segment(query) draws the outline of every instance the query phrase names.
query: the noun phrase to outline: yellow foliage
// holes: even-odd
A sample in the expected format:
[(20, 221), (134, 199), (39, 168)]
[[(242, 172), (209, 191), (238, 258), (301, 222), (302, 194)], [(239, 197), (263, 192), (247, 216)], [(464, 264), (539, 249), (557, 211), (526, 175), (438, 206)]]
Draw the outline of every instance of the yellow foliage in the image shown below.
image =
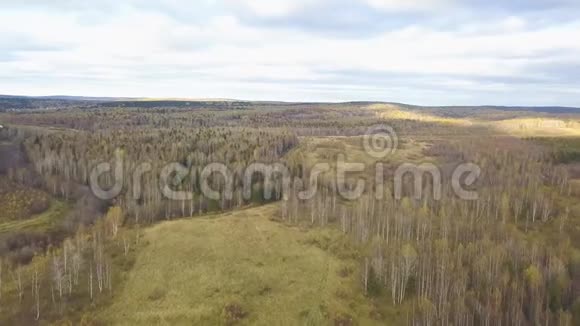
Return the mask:
[(111, 236), (116, 237), (119, 227), (124, 223), (124, 216), (123, 212), (121, 208), (117, 206), (112, 206), (108, 211), (105, 217), (104, 221), (108, 231)]
[(538, 287), (541, 281), (541, 277), (542, 277), (541, 273), (537, 267), (533, 265), (530, 265), (524, 272), (526, 280), (527, 281), (529, 286), (534, 289)]

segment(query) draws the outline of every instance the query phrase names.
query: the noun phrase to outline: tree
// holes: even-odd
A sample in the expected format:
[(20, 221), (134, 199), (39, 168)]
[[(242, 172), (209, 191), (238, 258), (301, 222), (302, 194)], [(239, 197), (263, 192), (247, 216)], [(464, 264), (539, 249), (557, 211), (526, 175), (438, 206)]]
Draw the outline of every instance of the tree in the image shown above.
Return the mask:
[(404, 299), (407, 285), (409, 279), (415, 267), (416, 262), (417, 258), (417, 253), (414, 247), (410, 244), (404, 244), (401, 250), (401, 261), (402, 269), (400, 291), (399, 296), (398, 303), (402, 303)]
[(3, 260), (1, 256), (0, 259), (0, 303), (2, 299), (2, 285), (3, 264)]
[(105, 224), (106, 224), (110, 234), (114, 238), (116, 237), (120, 227), (122, 225), (124, 217), (123, 212), (121, 208), (117, 206), (110, 207), (105, 217)]

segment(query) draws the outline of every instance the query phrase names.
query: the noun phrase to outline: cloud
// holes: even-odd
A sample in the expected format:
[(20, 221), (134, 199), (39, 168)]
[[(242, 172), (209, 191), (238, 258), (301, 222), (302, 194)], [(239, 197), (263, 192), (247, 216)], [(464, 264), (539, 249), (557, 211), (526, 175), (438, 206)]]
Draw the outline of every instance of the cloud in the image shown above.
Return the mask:
[[(57, 1), (52, 2), (0, 3), (0, 93), (92, 95), (96, 96), (219, 97), (250, 99), (311, 100), (382, 100), (426, 104), (509, 104), (580, 105), (580, 75), (576, 72), (580, 66), (580, 44), (574, 41), (580, 33), (580, 18), (567, 16), (564, 12), (572, 3), (554, 1), (540, 21), (535, 7), (547, 7), (537, 1), (521, 10), (522, 3), (508, 6), (499, 1), (463, 1), (459, 4), (444, 0), (434, 0), (415, 3), (396, 1), (353, 0), (201, 1), (194, 7), (181, 0), (103, 1)], [(454, 12), (451, 21), (445, 11)]]
[(386, 0), (364, 0), (367, 4), (374, 8), (391, 12), (419, 11), (427, 11), (442, 10), (446, 8), (454, 2), (453, 0)]
[(309, 6), (317, 4), (317, 2), (313, 0), (228, 0), (227, 2), (230, 6), (242, 8), (262, 17), (283, 17), (297, 12)]

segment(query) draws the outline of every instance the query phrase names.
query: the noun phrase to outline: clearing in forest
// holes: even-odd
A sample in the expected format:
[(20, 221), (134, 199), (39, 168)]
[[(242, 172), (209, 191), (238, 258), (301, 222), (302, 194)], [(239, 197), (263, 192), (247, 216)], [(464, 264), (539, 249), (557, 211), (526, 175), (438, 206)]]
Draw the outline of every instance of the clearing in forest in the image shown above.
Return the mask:
[[(339, 232), (330, 229), (306, 230), (287, 226), (272, 220), (277, 211), (277, 204), (200, 218), (189, 219), (162, 223), (146, 230), (135, 264), (120, 292), (99, 316), (110, 324), (123, 325), (217, 325), (237, 323), (244, 325), (317, 325), (333, 323), (350, 326), (354, 315), (357, 324), (374, 325), (397, 324), (397, 319), (405, 316), (393, 315), (390, 305), (379, 298), (372, 300), (364, 296), (358, 275), (357, 252)], [(376, 310), (375, 304), (381, 307), (381, 311)]]

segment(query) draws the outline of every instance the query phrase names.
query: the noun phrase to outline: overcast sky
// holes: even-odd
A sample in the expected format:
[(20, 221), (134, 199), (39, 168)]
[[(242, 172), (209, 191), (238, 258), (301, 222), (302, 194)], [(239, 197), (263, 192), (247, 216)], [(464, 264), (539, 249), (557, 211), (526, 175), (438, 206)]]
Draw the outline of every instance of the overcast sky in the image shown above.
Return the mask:
[(230, 98), (255, 100), (323, 101), (379, 100), (428, 105), (467, 105), (471, 104), (580, 106), (580, 0), (434, 0), (415, 1), (391, 0), (110, 0), (0, 0), (0, 94), (215, 98)]

